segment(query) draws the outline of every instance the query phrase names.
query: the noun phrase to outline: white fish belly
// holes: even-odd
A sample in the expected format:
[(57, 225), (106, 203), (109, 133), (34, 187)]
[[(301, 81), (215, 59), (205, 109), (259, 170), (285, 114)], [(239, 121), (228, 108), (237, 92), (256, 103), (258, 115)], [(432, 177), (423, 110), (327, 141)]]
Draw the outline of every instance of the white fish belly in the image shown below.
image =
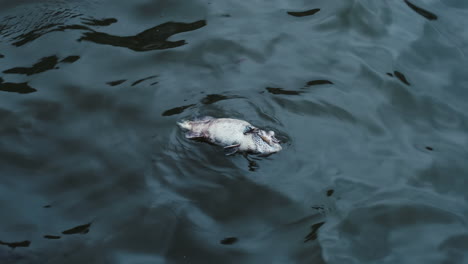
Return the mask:
[(245, 128), (250, 125), (248, 122), (238, 120), (230, 119), (217, 119), (209, 126), (208, 130), (210, 138), (213, 142), (224, 146), (236, 144), (240, 144), (242, 145), (249, 144), (252, 140), (250, 135), (244, 135)]

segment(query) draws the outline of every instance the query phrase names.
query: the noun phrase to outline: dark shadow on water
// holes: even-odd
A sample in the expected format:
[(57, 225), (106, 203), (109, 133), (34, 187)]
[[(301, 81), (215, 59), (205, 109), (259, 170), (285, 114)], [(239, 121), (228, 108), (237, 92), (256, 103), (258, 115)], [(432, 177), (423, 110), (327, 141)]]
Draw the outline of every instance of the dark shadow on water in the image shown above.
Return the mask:
[(405, 75), (398, 71), (394, 71), (394, 75), (402, 82), (408, 85), (410, 85), (410, 84), (407, 80), (405, 76)]
[(61, 238), (61, 236), (49, 235), (44, 235), (45, 240), (46, 239), (49, 239), (56, 240)]
[(52, 23), (44, 25), (17, 36), (13, 38), (13, 45), (19, 47), (35, 40), (46, 34), (53, 32), (63, 32), (69, 30), (81, 30), (86, 31), (79, 40), (90, 41), (98, 44), (109, 45), (128, 48), (137, 51), (145, 51), (163, 49), (167, 49), (181, 46), (186, 44), (185, 40), (171, 41), (166, 40), (174, 34), (195, 30), (205, 26), (207, 21), (201, 20), (191, 23), (167, 22), (144, 31), (133, 36), (117, 36), (101, 32), (98, 32), (91, 28), (91, 26), (97, 27), (108, 26), (118, 21), (114, 18), (101, 19), (87, 18), (82, 20), (84, 25), (77, 24), (65, 25), (58, 23)]
[[(267, 87), (266, 89), (269, 93), (279, 95), (279, 94), (284, 95), (300, 95), (304, 92), (300, 91), (292, 90), (286, 90), (282, 88)], [(312, 86), (332, 84), (334, 83), (328, 80), (313, 80), (308, 82), (307, 82), (305, 86), (302, 88), (301, 89), (307, 88), (311, 86)]]
[(6, 82), (4, 83), (2, 78), (0, 78), (0, 91), (17, 93), (24, 94), (32, 93), (37, 91), (37, 90), (29, 86), (27, 82), (21, 83), (14, 83)]
[(328, 80), (313, 80), (311, 81), (310, 81), (306, 83), (306, 87), (308, 87), (316, 85), (332, 84), (334, 83)]
[[(57, 65), (59, 64), (59, 59), (57, 56), (53, 55), (54, 56), (50, 56), (42, 58), (37, 62), (30, 67), (17, 67), (5, 70), (3, 73), (10, 74), (21, 74), (28, 75), (28, 76), (44, 72), (49, 70), (56, 69), (57, 69)], [(75, 62), (79, 60), (80, 56), (73, 55), (65, 58), (60, 61), (60, 62), (65, 63), (71, 63)]]
[(256, 171), (259, 167), (259, 166), (256, 162), (252, 160), (248, 160), (248, 167), (249, 171), (253, 171), (252, 172)]
[(243, 157), (247, 160), (248, 164), (248, 167), (249, 171), (253, 171), (252, 172), (256, 171), (259, 167), (259, 166), (256, 161), (252, 159), (260, 160), (257, 158), (253, 158), (249, 157), (249, 155), (248, 154), (244, 154)]
[(438, 16), (434, 14), (413, 4), (407, 0), (404, 0), (405, 3), (413, 10), (422, 16), (429, 20), (437, 20)]
[[(209, 94), (202, 98), (200, 101), (202, 104), (207, 105), (213, 104), (220, 101), (232, 99), (243, 98), (239, 96), (229, 96), (218, 94)], [(195, 104), (190, 104), (183, 106), (177, 107), (167, 110), (162, 113), (162, 116), (169, 116), (179, 114), (183, 112), (184, 110), (189, 108), (193, 106), (195, 106)], [(152, 83), (151, 85), (158, 83), (156, 82), (157, 83)]]
[(321, 222), (314, 224), (311, 226), (311, 230), (309, 234), (305, 237), (304, 242), (304, 243), (312, 240), (316, 240), (318, 235), (317, 236), (318, 229), (326, 222)]
[(241, 98), (243, 97), (235, 96), (228, 96), (217, 94), (210, 94), (201, 99), (201, 103), (207, 105), (215, 103), (219, 101), (231, 99)]
[(131, 84), (131, 86), (134, 86), (144, 81), (155, 78), (156, 77), (158, 76), (156, 75), (152, 75), (154, 76), (151, 76), (138, 80)]
[(195, 106), (195, 104), (192, 104), (188, 105), (177, 107), (167, 110), (162, 113), (162, 116), (170, 116), (182, 113), (184, 110), (193, 106)]
[(30, 247), (28, 246), (32, 243), (30, 241), (26, 240), (25, 241), (17, 242), (6, 242), (0, 241), (0, 245), (4, 245), (14, 249), (14, 248), (19, 247)]
[(89, 229), (91, 225), (91, 223), (87, 223), (89, 224), (86, 224), (74, 227), (70, 229), (64, 231), (61, 233), (67, 235), (76, 234), (85, 234), (89, 232)]
[(236, 243), (238, 240), (238, 238), (234, 237), (229, 237), (222, 239), (220, 242), (220, 244), (226, 245), (230, 245)]
[(67, 63), (73, 63), (80, 59), (80, 56), (73, 55), (75, 56), (69, 56), (61, 60), (60, 62)]
[[(158, 75), (151, 75), (153, 76), (146, 77), (133, 82), (131, 85), (132, 86), (134, 86), (143, 82), (147, 80), (149, 80), (158, 77)], [(119, 79), (121, 80), (117, 80), (108, 82), (105, 83), (111, 86), (116, 86), (121, 84), (127, 81), (127, 79)], [(150, 86), (157, 84), (158, 82), (156, 81), (151, 83)]]
[(288, 14), (292, 16), (299, 17), (310, 16), (315, 14), (321, 10), (318, 8), (314, 8), (316, 9), (306, 10), (308, 11), (292, 12), (287, 12)]
[(44, 72), (48, 70), (55, 69), (56, 66), (58, 62), (58, 57), (54, 55), (52, 56), (44, 57), (30, 67), (17, 67), (13, 68), (3, 71), (3, 73), (14, 74), (20, 74), (31, 75)]
[(111, 86), (116, 86), (125, 82), (127, 80), (123, 79), (121, 80), (112, 81), (105, 83)]
[(266, 89), (269, 93), (277, 95), (279, 94), (284, 95), (299, 95), (303, 92), (299, 91), (289, 90), (284, 90), (283, 88), (279, 88), (267, 87)]
[(85, 24), (91, 26), (108, 26), (112, 24), (117, 22), (118, 20), (114, 18), (97, 19), (91, 18), (81, 18), (81, 19), (84, 25)]
[(192, 23), (168, 22), (151, 28), (133, 36), (119, 36), (111, 35), (106, 33), (93, 31), (89, 32), (85, 32), (79, 41), (90, 41), (98, 44), (129, 48), (135, 51), (144, 51), (166, 49), (178, 47), (186, 44), (185, 40), (171, 41), (166, 40), (173, 35), (178, 33), (196, 30), (206, 25), (206, 20), (200, 20)]

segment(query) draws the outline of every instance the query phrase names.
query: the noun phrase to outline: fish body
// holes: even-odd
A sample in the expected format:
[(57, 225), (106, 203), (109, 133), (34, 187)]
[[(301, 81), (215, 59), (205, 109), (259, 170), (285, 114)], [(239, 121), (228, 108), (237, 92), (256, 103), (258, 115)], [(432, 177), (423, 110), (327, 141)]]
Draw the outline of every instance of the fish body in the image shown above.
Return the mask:
[(275, 137), (275, 133), (272, 131), (266, 131), (255, 127), (248, 122), (243, 120), (228, 118), (220, 118), (204, 117), (199, 119), (191, 121), (182, 121), (177, 124), (182, 128), (189, 131), (185, 133), (186, 138), (206, 141), (218, 145), (223, 146), (227, 155), (231, 155), (238, 152), (267, 155), (280, 151), (282, 148), (279, 141)]

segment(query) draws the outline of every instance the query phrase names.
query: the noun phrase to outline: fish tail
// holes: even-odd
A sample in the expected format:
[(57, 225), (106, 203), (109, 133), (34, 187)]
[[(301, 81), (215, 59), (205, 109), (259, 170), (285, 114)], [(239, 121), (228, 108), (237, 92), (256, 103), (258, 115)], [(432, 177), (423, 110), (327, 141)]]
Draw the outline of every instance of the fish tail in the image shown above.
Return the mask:
[(184, 120), (180, 122), (177, 122), (177, 125), (183, 129), (190, 130), (192, 129), (192, 122)]

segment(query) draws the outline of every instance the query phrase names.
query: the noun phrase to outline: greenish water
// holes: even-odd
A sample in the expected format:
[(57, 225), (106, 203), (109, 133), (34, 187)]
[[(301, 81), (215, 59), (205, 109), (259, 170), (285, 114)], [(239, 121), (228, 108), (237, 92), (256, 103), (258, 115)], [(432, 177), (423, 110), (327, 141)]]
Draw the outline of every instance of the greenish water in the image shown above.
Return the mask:
[[(0, 263), (389, 263), (468, 263), (467, 189), (468, 183), (468, 78), (466, 73), (468, 46), (468, 4), (461, 0), (389, 1), (356, 0), (350, 1), (187, 1), (26, 0), (0, 2)], [(283, 143), (283, 151), (267, 157), (224, 156), (221, 147), (187, 140), (175, 122), (205, 115), (238, 118), (276, 132)]]

